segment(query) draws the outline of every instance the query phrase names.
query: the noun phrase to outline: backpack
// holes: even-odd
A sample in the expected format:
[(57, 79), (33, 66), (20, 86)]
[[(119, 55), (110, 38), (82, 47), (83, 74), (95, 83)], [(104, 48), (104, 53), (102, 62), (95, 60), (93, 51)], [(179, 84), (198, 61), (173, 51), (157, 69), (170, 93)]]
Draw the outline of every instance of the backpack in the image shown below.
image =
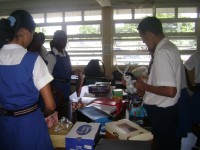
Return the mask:
[[(102, 61), (98, 59), (93, 59), (91, 60), (90, 60), (88, 64), (86, 66), (84, 70), (85, 74), (85, 76), (92, 77), (105, 77), (105, 69), (104, 65)], [(102, 63), (103, 69), (103, 71), (101, 71), (101, 68), (99, 62)]]

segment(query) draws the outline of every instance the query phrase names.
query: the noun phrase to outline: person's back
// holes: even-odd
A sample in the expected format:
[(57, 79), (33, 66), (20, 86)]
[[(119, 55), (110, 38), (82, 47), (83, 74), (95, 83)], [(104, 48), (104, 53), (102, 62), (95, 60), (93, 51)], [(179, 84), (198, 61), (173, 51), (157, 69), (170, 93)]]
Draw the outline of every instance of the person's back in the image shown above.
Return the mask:
[(45, 112), (49, 114), (53, 112), (55, 108), (55, 104), (53, 98), (50, 88), (49, 83), (53, 78), (48, 72), (48, 69), (45, 64), (43, 60), (35, 53), (27, 52), (27, 48), (30, 43), (32, 39), (35, 27), (35, 24), (31, 15), (27, 12), (23, 10), (17, 10), (12, 13), (7, 19), (0, 19), (0, 77), (1, 78), (0, 95), (0, 149), (5, 150), (39, 150), (44, 149), (53, 150), (53, 148), (48, 131), (48, 129), (43, 116), (37, 105), (39, 93), (40, 91), (44, 99), (46, 108)]

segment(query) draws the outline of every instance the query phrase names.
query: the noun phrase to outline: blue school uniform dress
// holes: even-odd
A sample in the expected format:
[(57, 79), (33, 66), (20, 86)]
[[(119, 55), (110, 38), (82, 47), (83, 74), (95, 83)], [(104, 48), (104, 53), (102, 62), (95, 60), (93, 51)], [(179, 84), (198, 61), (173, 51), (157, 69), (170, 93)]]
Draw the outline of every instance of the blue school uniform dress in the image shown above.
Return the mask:
[[(3, 113), (0, 114), (0, 149), (3, 150), (53, 150), (53, 148), (46, 123), (42, 113), (38, 108), (32, 112), (22, 115), (18, 116), (14, 116), (6, 115)], [(38, 56), (35, 53), (27, 52), (24, 56), (20, 64), (14, 65), (0, 65), (0, 104), (3, 109), (15, 111), (24, 109), (31, 106), (35, 105), (38, 101), (39, 93), (35, 86), (33, 82), (33, 71), (34, 65)]]
[[(66, 53), (65, 52), (65, 56), (61, 57), (59, 55), (55, 55), (53, 51), (49, 52), (54, 55), (56, 58), (56, 62), (52, 72), (52, 74), (54, 78), (53, 82), (52, 80), (52, 85), (61, 92), (62, 92), (63, 96), (64, 99), (67, 100), (70, 94), (70, 88), (71, 90), (70, 82), (72, 69), (71, 64), (70, 58), (68, 54)], [(60, 98), (56, 97), (56, 101), (58, 104), (59, 99)]]

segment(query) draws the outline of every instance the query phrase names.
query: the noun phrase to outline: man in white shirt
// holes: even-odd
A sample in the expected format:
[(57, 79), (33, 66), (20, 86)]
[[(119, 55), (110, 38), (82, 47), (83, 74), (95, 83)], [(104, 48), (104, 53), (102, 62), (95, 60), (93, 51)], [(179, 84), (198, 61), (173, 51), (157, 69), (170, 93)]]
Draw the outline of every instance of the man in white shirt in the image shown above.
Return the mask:
[(134, 84), (139, 92), (145, 92), (143, 99), (147, 112), (147, 114), (151, 122), (152, 130), (156, 144), (156, 149), (163, 150), (178, 150), (180, 145), (176, 132), (178, 128), (178, 118), (179, 114), (178, 109), (178, 105), (177, 103), (181, 93), (181, 89), (187, 86), (186, 81), (184, 74), (184, 70), (181, 58), (178, 50), (176, 46), (166, 38), (163, 32), (161, 21), (155, 17), (147, 17), (141, 21), (138, 27), (139, 33), (143, 41), (147, 46), (149, 51), (153, 58), (151, 67), (150, 72), (147, 83), (143, 82), (143, 79), (139, 79), (137, 83)]

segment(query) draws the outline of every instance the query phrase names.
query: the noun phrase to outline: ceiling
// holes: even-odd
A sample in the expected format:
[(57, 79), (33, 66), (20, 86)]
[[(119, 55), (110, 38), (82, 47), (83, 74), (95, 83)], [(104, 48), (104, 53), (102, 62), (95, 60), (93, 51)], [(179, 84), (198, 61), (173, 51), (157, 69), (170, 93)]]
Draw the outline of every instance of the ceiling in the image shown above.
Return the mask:
[(25, 9), (30, 10), (47, 9), (45, 10), (52, 9), (61, 9), (63, 8), (72, 9), (81, 8), (79, 9), (90, 8), (105, 7), (109, 6), (114, 7), (132, 6), (137, 7), (141, 6), (157, 4), (157, 5), (161, 4), (165, 4), (167, 6), (171, 4), (171, 5), (178, 4), (188, 5), (196, 3), (195, 4), (199, 6), (200, 6), (200, 0), (0, 0), (0, 13), (3, 12), (18, 9)]

